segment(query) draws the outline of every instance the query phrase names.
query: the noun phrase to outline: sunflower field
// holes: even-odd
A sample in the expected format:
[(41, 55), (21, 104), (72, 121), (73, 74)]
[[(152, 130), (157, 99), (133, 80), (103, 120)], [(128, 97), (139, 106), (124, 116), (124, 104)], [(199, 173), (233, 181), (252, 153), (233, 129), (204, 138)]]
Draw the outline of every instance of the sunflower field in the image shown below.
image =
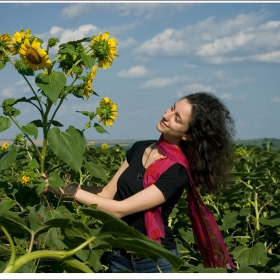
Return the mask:
[[(86, 185), (103, 186), (110, 180), (124, 160), (126, 151), (122, 146), (103, 143), (101, 147), (96, 146), (93, 142), (87, 143), (84, 133), (86, 129), (95, 129), (97, 133), (106, 133), (106, 127), (113, 125), (118, 113), (116, 104), (108, 97), (100, 98), (99, 105), (94, 111), (77, 111), (88, 118), (83, 128), (71, 126), (61, 132), (63, 125), (55, 117), (63, 102), (67, 102), (67, 96), (72, 95), (80, 100), (88, 101), (93, 96), (99, 98), (98, 94), (92, 90), (92, 84), (99, 68), (103, 69), (110, 68), (117, 55), (117, 42), (108, 32), (76, 41), (60, 44), (58, 38), (49, 38), (46, 49), (42, 48), (43, 40), (32, 35), (31, 30), (15, 31), (13, 36), (7, 33), (0, 35), (0, 70), (4, 71), (7, 63), (11, 63), (14, 68), (29, 86), (33, 96), (6, 99), (1, 102), (0, 133), (15, 125), (20, 131), (10, 144), (6, 142), (0, 146), (0, 272), (5, 273), (73, 273), (77, 272), (94, 273), (107, 273), (112, 246), (118, 246), (145, 256), (155, 261), (160, 256), (170, 261), (173, 266), (173, 272), (182, 273), (280, 273), (280, 198), (279, 183), (280, 151), (272, 148), (270, 142), (264, 142), (263, 147), (235, 145), (236, 158), (230, 186), (224, 187), (218, 196), (202, 196), (203, 200), (215, 216), (230, 255), (237, 269), (204, 268), (201, 256), (195, 245), (190, 222), (184, 193), (169, 217), (169, 226), (172, 228), (180, 254), (178, 258), (158, 244), (127, 225), (121, 220), (96, 209), (96, 204), (86, 207), (52, 192), (44, 193), (45, 183), (42, 173), (48, 174), (50, 185), (54, 188), (59, 188), (70, 181)], [(21, 111), (16, 107), (20, 103), (27, 103), (38, 117), (27, 124), (22, 124), (18, 121)], [(57, 56), (50, 60), (49, 49), (57, 46)], [(42, 145), (35, 145), (40, 132), (43, 136)], [(36, 87), (32, 86), (34, 78)]]

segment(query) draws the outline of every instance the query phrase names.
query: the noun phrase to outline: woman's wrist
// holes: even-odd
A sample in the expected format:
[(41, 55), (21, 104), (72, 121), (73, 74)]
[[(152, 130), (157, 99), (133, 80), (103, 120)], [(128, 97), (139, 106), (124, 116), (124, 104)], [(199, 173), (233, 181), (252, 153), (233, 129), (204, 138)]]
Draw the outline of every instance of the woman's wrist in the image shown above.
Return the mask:
[(74, 198), (79, 188), (80, 190), (81, 186), (79, 184), (75, 183), (71, 183), (69, 184), (62, 189), (64, 194), (67, 196)]

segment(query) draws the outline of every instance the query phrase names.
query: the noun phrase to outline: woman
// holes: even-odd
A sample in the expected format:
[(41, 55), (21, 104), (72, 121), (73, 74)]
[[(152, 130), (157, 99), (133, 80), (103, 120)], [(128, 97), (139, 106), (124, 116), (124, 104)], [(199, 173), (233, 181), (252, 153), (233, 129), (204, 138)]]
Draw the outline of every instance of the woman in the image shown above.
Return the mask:
[[(207, 211), (194, 186), (200, 186), (203, 193), (216, 192), (218, 187), (227, 180), (232, 161), (232, 140), (234, 123), (226, 107), (217, 97), (207, 93), (197, 93), (186, 96), (167, 109), (156, 126), (161, 135), (158, 141), (154, 140), (138, 141), (127, 152), (126, 159), (108, 184), (104, 188), (77, 185), (72, 183), (64, 189), (65, 193), (84, 205), (97, 204), (97, 209), (123, 219), (128, 224), (162, 245), (173, 253), (179, 255), (171, 230), (168, 226), (168, 217), (186, 187), (188, 191), (188, 199), (195, 238), (203, 255), (204, 262), (206, 267), (216, 267), (217, 263), (222, 266), (229, 263), (234, 266), (228, 256), (220, 234), (213, 218)], [(136, 272), (159, 272), (155, 264), (148, 259), (133, 255), (120, 248), (113, 248), (110, 269), (113, 273), (120, 270), (130, 270)], [(223, 262), (210, 261), (206, 249), (205, 236), (200, 236), (201, 231), (211, 239), (212, 235), (219, 236), (219, 242), (215, 239), (213, 243), (221, 254), (225, 255)], [(162, 272), (171, 272), (171, 266), (169, 262), (163, 259), (159, 259), (158, 264)], [(207, 230), (198, 221), (200, 216), (210, 223)], [(218, 254), (212, 252), (213, 256)]]

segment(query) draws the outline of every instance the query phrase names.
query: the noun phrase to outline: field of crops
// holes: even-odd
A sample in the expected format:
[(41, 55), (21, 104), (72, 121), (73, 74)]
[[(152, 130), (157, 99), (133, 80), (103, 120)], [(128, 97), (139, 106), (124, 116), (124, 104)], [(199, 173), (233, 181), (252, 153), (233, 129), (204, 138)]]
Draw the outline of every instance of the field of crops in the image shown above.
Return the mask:
[[(267, 141), (260, 146), (235, 144), (236, 158), (231, 186), (223, 189), (218, 196), (203, 196), (204, 201), (214, 215), (220, 228), (229, 252), (237, 268), (237, 271), (227, 270), (219, 268), (215, 269), (204, 268), (201, 256), (195, 245), (184, 194), (170, 216), (169, 225), (173, 230), (181, 257), (176, 257), (165, 250), (159, 245), (143, 236), (118, 219), (95, 209), (94, 205), (87, 207), (76, 205), (73, 201), (60, 199), (51, 193), (44, 195), (39, 192), (40, 182), (34, 174), (39, 174), (36, 151), (19, 142), (14, 145), (16, 156), (11, 164), (8, 154), (12, 151), (0, 151), (0, 272), (49, 272), (53, 273), (74, 272), (106, 272), (112, 246), (121, 246), (156, 260), (158, 256), (163, 256), (173, 264), (174, 272), (195, 273), (215, 272), (226, 273), (244, 272), (249, 273), (280, 273), (280, 193), (279, 184), (280, 150), (271, 148), (271, 142)], [(81, 168), (84, 184), (102, 186), (112, 177), (124, 159), (126, 149), (119, 144), (98, 146), (93, 143), (88, 143), (83, 156), (87, 164)], [(77, 183), (81, 175), (63, 162), (52, 150), (48, 149), (46, 159), (46, 170), (51, 174), (53, 169), (62, 179), (66, 176)]]

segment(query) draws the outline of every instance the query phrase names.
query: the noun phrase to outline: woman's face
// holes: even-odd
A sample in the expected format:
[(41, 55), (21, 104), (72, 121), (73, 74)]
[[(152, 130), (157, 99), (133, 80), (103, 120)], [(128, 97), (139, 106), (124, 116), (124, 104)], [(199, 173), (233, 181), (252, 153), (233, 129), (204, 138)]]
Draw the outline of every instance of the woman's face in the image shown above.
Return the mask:
[(191, 104), (189, 103), (187, 99), (182, 99), (166, 110), (162, 117), (161, 121), (157, 122), (157, 127), (158, 131), (162, 133), (165, 139), (170, 142), (176, 144), (180, 143), (181, 139), (186, 140), (186, 132), (188, 129), (191, 116), (192, 108)]

